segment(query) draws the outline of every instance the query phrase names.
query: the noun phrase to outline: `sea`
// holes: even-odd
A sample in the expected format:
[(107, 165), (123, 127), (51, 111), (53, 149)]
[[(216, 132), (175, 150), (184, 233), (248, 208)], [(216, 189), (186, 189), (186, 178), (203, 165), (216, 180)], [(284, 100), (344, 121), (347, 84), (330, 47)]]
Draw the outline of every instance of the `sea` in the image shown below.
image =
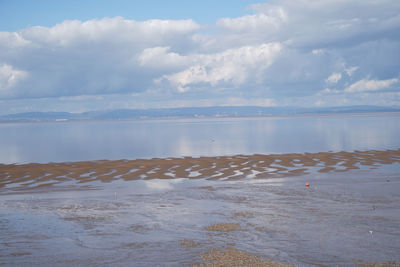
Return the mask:
[(302, 115), (241, 118), (211, 118), (147, 120), (81, 121), (21, 123), (0, 123), (0, 163), (7, 164), (63, 162), (98, 160), (143, 159), (177, 157), (187, 157), (265, 154), (332, 152), (363, 150), (383, 150), (400, 148), (400, 113), (379, 113), (373, 114)]

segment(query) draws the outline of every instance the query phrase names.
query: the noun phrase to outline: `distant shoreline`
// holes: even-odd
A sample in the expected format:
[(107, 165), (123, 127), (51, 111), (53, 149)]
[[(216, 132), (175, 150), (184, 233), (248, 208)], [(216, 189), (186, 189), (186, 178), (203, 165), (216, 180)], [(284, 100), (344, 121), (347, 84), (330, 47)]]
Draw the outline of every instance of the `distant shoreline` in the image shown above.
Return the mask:
[(273, 114), (251, 115), (243, 115), (235, 116), (231, 115), (223, 116), (224, 115), (216, 116), (187, 116), (165, 117), (140, 117), (124, 118), (102, 119), (96, 119), (92, 118), (84, 119), (51, 119), (9, 120), (8, 121), (2, 120), (0, 115), (0, 124), (8, 124), (31, 123), (57, 123), (80, 122), (91, 122), (124, 121), (157, 121), (180, 120), (191, 120), (234, 119), (242, 119), (277, 118), (283, 118), (306, 117), (329, 117), (352, 116), (369, 116), (374, 115), (378, 116), (393, 115), (400, 115), (400, 111), (374, 111), (372, 112), (339, 112), (335, 113), (331, 112), (323, 113), (307, 113), (285, 114)]

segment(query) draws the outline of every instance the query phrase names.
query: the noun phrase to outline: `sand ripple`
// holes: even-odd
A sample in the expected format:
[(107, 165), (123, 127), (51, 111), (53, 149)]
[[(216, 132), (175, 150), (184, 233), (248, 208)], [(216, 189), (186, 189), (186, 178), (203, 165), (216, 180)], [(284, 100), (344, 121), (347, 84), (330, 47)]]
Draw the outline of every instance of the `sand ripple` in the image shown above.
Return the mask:
[(39, 164), (35, 163), (19, 165), (14, 164), (8, 165), (0, 164), (0, 187), (19, 189), (46, 187), (65, 182), (72, 181), (76, 183), (85, 183), (93, 181), (109, 182), (113, 180), (164, 179), (184, 178), (195, 179), (228, 180), (282, 177), (307, 174), (311, 169), (321, 172), (341, 172), (366, 166), (373, 167), (380, 164), (389, 164), (400, 162), (400, 148), (399, 150), (340, 152), (330, 152), (295, 154), (249, 155), (225, 156), (221, 157), (179, 158), (123, 160), (108, 161), (108, 160), (80, 162), (74, 162)]

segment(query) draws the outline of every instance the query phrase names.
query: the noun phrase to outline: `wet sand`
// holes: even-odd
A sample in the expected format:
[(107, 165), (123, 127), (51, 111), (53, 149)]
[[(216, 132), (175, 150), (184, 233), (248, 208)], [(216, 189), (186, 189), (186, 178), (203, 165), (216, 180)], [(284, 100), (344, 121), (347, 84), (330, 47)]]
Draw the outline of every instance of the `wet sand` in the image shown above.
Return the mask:
[(308, 174), (311, 169), (316, 169), (320, 172), (343, 172), (360, 168), (360, 166), (368, 166), (372, 167), (378, 164), (391, 164), (395, 162), (400, 162), (400, 150), (374, 151), (337, 152), (337, 153), (330, 152), (295, 154), (255, 155), (248, 156), (244, 155), (217, 157), (206, 157), (194, 158), (190, 157), (143, 160), (126, 160), (108, 161), (104, 160), (98, 161), (62, 163), (8, 165), (0, 164), (0, 187), (12, 186), (14, 190), (21, 189), (30, 189), (36, 187), (46, 187), (69, 181), (76, 181), (80, 183), (86, 183), (96, 181), (108, 182), (120, 179), (125, 180), (164, 179), (183, 178), (217, 180), (237, 180), (261, 177), (263, 178), (284, 177)]
[(290, 265), (285, 265), (272, 262), (267, 260), (263, 260), (258, 257), (243, 251), (238, 250), (231, 248), (226, 249), (212, 249), (206, 253), (202, 254), (202, 259), (209, 262), (196, 265), (198, 264), (193, 265), (196, 267), (207, 267), (228, 266), (237, 267), (246, 266), (269, 267), (284, 267)]
[(56, 265), (61, 266), (79, 265), (92, 266), (104, 265), (123, 266), (129, 265), (142, 266), (389, 266), (400, 266), (400, 150), (368, 151), (244, 156), (134, 160), (12, 165), (0, 165), (0, 264), (24, 266)]

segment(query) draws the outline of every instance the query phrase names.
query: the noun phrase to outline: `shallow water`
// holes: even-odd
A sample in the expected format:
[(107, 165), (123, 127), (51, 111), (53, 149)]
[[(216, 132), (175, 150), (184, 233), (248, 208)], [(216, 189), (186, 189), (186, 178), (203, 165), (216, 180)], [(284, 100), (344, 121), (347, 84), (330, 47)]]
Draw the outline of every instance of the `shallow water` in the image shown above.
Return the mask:
[(14, 123), (0, 124), (0, 164), (38, 162), (42, 163), (107, 159), (108, 160), (194, 156), (218, 156), (244, 154), (248, 155), (255, 154), (295, 153), (313, 152), (396, 149), (400, 148), (400, 114), (382, 114), (348, 115), (329, 115), (247, 118), (181, 119), (172, 120), (102, 121), (59, 122), (55, 123)]
[[(399, 162), (388, 165), (365, 166), (358, 170), (329, 173), (312, 172), (308, 175), (265, 179), (244, 179), (236, 181), (212, 181), (201, 179), (135, 180), (131, 181), (117, 180), (106, 183), (98, 181), (81, 184), (71, 181), (49, 187), (18, 191), (2, 188), (0, 198), (0, 264), (29, 265), (76, 265), (95, 266), (102, 265), (125, 266), (134, 263), (135, 266), (188, 265), (201, 261), (200, 254), (211, 248), (232, 247), (278, 262), (303, 266), (352, 266), (360, 260), (371, 262), (399, 261), (400, 249), (400, 189)], [(206, 230), (208, 226), (222, 223), (240, 224), (238, 230), (224, 232)], [(305, 187), (306, 182), (311, 184), (309, 188)]]
[[(0, 164), (0, 265), (35, 266), (49, 265), (66, 266), (97, 266), (102, 265), (125, 266), (182, 266), (202, 262), (201, 254), (213, 248), (233, 248), (277, 262), (302, 266), (352, 266), (361, 262), (375, 262), (400, 261), (400, 137), (400, 116), (396, 114), (351, 115), (223, 119), (46, 123), (20, 124), (0, 124), (0, 163), (20, 163), (15, 165)], [(46, 163), (51, 161), (64, 163), (19, 165), (21, 163), (38, 162)], [(122, 160), (154, 157), (163, 158), (148, 160)], [(68, 162), (72, 161), (107, 159), (106, 161)], [(350, 152), (326, 153), (331, 150)]]

